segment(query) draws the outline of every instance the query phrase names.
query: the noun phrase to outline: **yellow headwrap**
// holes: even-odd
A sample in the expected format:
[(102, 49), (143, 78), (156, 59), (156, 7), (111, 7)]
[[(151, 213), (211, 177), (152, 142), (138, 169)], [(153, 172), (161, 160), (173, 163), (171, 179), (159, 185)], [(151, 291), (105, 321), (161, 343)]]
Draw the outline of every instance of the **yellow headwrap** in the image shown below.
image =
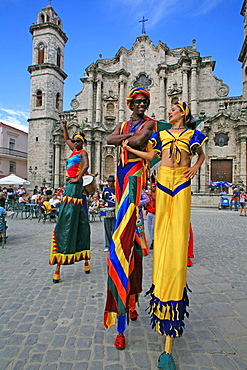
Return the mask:
[(84, 138), (80, 135), (78, 134), (73, 137), (76, 138), (77, 137), (78, 138), (83, 142), (84, 142)]
[(186, 103), (181, 101), (178, 101), (172, 104), (177, 105), (178, 105), (185, 114), (185, 124), (189, 123), (194, 121), (194, 118), (192, 117), (190, 109)]

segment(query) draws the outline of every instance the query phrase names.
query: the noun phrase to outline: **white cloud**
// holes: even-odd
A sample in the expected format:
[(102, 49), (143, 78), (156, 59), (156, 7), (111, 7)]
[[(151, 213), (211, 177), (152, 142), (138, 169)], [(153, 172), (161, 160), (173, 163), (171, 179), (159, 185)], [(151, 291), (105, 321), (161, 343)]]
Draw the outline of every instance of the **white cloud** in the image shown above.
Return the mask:
[(182, 13), (188, 17), (194, 17), (207, 14), (211, 12), (219, 3), (223, 2), (223, 0), (202, 0), (199, 2), (196, 0), (187, 0), (186, 2), (183, 0), (134, 0), (107, 0), (112, 9), (116, 7), (120, 9), (122, 13), (128, 13), (128, 18), (133, 24), (136, 23), (136, 19), (142, 19), (143, 16), (149, 20), (147, 24), (147, 29), (151, 29), (155, 25), (162, 20), (163, 20), (169, 15), (177, 13), (178, 18)]
[(28, 132), (28, 125), (27, 120), (29, 116), (29, 112), (19, 109), (14, 110), (12, 109), (0, 108), (0, 122), (10, 125), (12, 127), (14, 127), (23, 131)]

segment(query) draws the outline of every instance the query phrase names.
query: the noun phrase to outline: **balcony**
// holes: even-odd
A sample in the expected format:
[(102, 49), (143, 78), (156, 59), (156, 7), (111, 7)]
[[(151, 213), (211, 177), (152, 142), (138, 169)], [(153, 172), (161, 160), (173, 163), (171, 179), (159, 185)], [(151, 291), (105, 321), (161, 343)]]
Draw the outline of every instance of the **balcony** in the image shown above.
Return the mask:
[(27, 159), (27, 154), (28, 153), (24, 152), (17, 150), (7, 148), (3, 147), (0, 147), (0, 155), (4, 155), (13, 156), (15, 157)]

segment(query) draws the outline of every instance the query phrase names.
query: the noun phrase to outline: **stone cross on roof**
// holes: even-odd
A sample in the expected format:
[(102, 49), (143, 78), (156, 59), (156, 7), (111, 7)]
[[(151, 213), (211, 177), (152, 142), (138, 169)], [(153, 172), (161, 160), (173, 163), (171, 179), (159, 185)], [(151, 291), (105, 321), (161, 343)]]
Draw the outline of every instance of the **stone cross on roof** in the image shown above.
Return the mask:
[(145, 22), (149, 20), (144, 18), (146, 17), (143, 16), (143, 19), (138, 22), (141, 23), (142, 23), (142, 34), (146, 34), (145, 26)]

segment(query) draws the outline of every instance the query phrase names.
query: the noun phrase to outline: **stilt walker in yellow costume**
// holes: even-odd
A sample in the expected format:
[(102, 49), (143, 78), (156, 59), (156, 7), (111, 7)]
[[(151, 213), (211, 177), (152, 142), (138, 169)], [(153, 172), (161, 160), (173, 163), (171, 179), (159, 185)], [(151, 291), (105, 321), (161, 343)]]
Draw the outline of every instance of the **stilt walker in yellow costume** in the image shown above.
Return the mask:
[[(128, 146), (128, 139), (122, 143), (124, 148), (144, 159), (152, 160), (155, 155), (161, 156), (161, 163), (157, 178), (156, 203), (156, 215), (154, 237), (154, 250), (152, 284), (149, 294), (151, 295), (149, 311), (153, 328), (166, 337), (165, 349), (158, 360), (158, 368), (168, 370), (175, 370), (175, 364), (171, 353), (172, 345), (172, 338), (183, 335), (184, 315), (188, 316), (187, 310), (188, 302), (186, 283), (187, 273), (188, 239), (190, 224), (191, 200), (191, 182), (203, 162), (205, 157), (201, 147), (207, 139), (205, 135), (195, 129), (196, 123), (191, 115), (190, 110), (185, 102), (177, 101), (172, 107), (168, 115), (171, 129), (158, 132), (151, 137), (149, 143), (153, 146), (149, 152), (140, 152)], [(190, 156), (198, 154), (197, 162), (190, 168)]]
[(87, 152), (82, 148), (85, 141), (84, 133), (76, 134), (71, 141), (67, 132), (66, 121), (62, 122), (63, 128), (64, 140), (72, 151), (67, 163), (66, 172), (66, 186), (59, 212), (58, 220), (52, 235), (52, 239), (50, 253), (50, 265), (57, 264), (57, 267), (53, 279), (54, 284), (60, 282), (60, 269), (61, 265), (66, 265), (73, 264), (78, 261), (85, 260), (84, 269), (85, 273), (90, 273), (90, 266), (88, 262), (90, 258), (90, 228), (87, 216), (82, 203), (82, 177), (88, 170), (89, 164)]

